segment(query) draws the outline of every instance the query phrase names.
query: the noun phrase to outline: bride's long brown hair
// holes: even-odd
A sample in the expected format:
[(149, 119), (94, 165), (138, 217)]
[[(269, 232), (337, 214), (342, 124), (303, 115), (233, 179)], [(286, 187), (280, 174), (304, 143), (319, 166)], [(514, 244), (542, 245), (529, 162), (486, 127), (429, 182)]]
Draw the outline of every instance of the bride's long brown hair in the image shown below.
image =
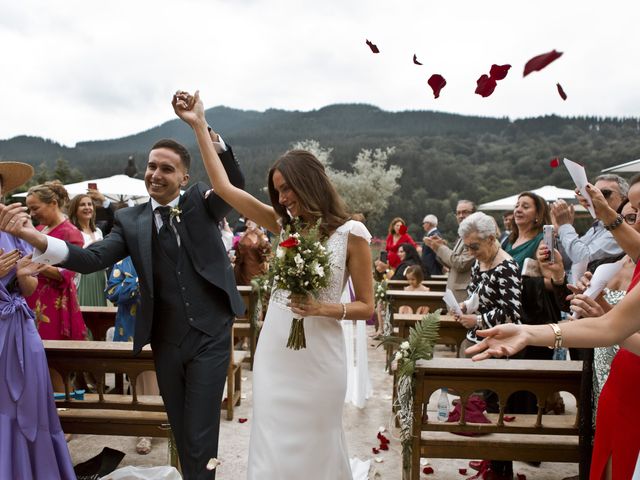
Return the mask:
[(299, 205), (302, 211), (316, 220), (320, 219), (320, 231), (323, 236), (327, 237), (340, 226), (350, 219), (350, 215), (347, 211), (344, 202), (327, 176), (324, 166), (311, 152), (304, 150), (290, 150), (280, 157), (272, 166), (268, 175), (268, 191), (273, 208), (282, 219), (284, 227), (292, 222), (286, 208), (279, 203), (279, 196), (272, 181), (275, 170), (279, 171), (288, 185), (297, 196)]

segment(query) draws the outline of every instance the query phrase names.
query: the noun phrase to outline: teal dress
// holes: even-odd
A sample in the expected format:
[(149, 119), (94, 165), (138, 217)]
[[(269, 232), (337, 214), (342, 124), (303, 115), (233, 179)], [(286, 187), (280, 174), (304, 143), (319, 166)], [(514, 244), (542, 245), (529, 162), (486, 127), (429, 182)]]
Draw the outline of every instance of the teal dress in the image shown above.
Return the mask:
[(543, 233), (541, 232), (530, 240), (514, 248), (508, 240), (504, 246), (504, 250), (517, 262), (522, 271), (525, 259), (530, 258), (535, 259), (536, 257), (535, 253), (540, 242), (543, 238)]

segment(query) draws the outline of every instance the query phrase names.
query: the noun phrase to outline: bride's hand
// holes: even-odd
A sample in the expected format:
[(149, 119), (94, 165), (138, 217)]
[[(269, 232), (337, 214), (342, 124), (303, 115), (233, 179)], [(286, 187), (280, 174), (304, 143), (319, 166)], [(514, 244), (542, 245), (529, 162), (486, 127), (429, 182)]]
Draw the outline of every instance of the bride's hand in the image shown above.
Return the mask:
[(292, 312), (303, 317), (312, 316), (321, 316), (321, 309), (322, 305), (312, 295), (291, 294), (288, 305)]
[(173, 108), (176, 115), (192, 127), (194, 127), (199, 123), (206, 123), (204, 112), (204, 106), (202, 101), (199, 96), (199, 91), (196, 91), (194, 95), (190, 95), (187, 91), (178, 90), (173, 96), (172, 103)]

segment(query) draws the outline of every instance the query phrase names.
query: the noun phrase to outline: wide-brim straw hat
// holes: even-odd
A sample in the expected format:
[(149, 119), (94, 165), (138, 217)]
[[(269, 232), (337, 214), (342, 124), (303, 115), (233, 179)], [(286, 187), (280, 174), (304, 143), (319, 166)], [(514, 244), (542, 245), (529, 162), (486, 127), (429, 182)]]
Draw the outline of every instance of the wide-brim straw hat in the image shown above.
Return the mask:
[(5, 194), (24, 184), (34, 175), (34, 168), (30, 165), (22, 162), (6, 161), (0, 161), (0, 175), (2, 178), (2, 194)]

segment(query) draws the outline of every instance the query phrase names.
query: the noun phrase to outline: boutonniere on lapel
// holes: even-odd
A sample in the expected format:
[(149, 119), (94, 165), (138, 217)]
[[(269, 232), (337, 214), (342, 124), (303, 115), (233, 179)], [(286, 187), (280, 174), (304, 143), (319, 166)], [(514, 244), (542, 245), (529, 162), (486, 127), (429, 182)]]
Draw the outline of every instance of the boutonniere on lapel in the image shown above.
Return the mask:
[(178, 206), (172, 207), (170, 210), (170, 220), (174, 219), (174, 217), (179, 224), (181, 220), (180, 216), (182, 213), (182, 211), (179, 205)]

